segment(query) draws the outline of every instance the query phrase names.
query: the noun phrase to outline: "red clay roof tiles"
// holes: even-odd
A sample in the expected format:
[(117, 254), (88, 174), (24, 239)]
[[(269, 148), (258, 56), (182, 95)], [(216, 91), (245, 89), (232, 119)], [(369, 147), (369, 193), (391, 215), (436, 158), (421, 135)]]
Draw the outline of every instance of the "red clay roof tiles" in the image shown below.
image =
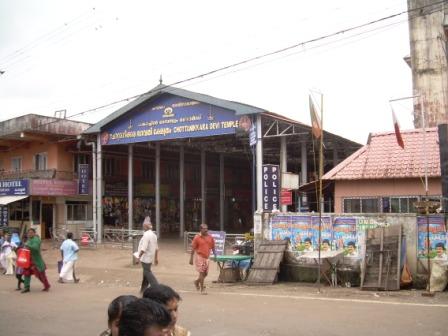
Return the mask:
[(440, 159), (437, 128), (427, 128), (425, 138), (422, 129), (401, 131), (404, 143), (404, 150), (399, 146), (394, 132), (370, 134), (368, 143), (324, 175), (322, 179), (333, 180), (385, 179), (392, 178), (421, 177), (425, 175), (425, 157), (426, 155), (428, 177), (441, 175), (440, 170)]

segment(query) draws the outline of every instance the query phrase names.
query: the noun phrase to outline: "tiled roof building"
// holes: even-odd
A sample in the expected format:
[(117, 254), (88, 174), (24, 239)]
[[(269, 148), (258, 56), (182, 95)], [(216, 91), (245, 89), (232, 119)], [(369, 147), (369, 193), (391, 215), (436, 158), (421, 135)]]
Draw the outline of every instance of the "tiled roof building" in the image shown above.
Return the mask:
[(424, 178), (427, 171), (429, 190), (428, 195), (440, 197), (441, 193), (441, 187), (440, 158), (437, 128), (427, 128), (424, 133), (422, 129), (407, 130), (401, 132), (404, 143), (404, 149), (399, 146), (394, 132), (376, 133), (369, 136), (368, 143), (350, 156), (323, 176), (323, 180), (333, 180), (335, 184), (335, 212), (371, 212), (377, 207), (379, 212), (415, 212), (412, 203), (421, 196), (425, 194)]

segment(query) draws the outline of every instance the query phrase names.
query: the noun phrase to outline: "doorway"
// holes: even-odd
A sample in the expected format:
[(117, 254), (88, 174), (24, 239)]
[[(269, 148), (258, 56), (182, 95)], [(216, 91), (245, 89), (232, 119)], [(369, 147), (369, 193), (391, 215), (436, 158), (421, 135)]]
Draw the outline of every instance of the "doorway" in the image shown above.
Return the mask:
[(52, 237), (53, 227), (53, 204), (42, 204), (42, 225), (43, 225), (42, 229), (42, 233), (43, 239), (49, 239)]

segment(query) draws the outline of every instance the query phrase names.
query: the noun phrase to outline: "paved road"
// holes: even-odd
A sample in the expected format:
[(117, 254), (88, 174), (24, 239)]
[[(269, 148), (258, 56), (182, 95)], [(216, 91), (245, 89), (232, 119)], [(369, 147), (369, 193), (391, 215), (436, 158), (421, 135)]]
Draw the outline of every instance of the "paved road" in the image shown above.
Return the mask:
[[(175, 287), (183, 298), (180, 315), (181, 324), (189, 328), (194, 336), (293, 335), (323, 335), (328, 336), (337, 335), (352, 336), (367, 335), (448, 336), (448, 293), (440, 293), (434, 298), (422, 297), (419, 291), (405, 291), (386, 293), (362, 292), (357, 289), (332, 288), (324, 287), (322, 293), (318, 293), (314, 287), (306, 284), (287, 283), (263, 287), (209, 283), (209, 295), (200, 295), (193, 288), (194, 272), (187, 264), (188, 257), (178, 245), (162, 244), (161, 264), (155, 271), (160, 281)], [(0, 276), (0, 335), (98, 335), (106, 324), (106, 308), (111, 299), (122, 294), (137, 294), (141, 269), (129, 265), (129, 251), (113, 249), (99, 249), (95, 251), (82, 251), (79, 269), (82, 280), (80, 284), (59, 284), (55, 282), (56, 272), (52, 266), (57, 259), (57, 251), (49, 249), (44, 254), (49, 267), (49, 275), (53, 285), (50, 293), (40, 292), (41, 286), (35, 278), (32, 283), (32, 293), (20, 294), (14, 290), (15, 282), (13, 277)], [(213, 266), (209, 280), (216, 279), (217, 271)]]

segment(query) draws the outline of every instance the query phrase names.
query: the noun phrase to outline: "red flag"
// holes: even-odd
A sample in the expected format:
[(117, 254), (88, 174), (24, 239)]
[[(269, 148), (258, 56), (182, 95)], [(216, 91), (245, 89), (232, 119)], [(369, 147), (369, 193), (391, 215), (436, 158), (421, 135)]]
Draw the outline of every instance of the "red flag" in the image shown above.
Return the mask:
[(321, 137), (322, 133), (321, 121), (318, 115), (312, 99), (310, 94), (309, 99), (309, 105), (311, 118), (312, 130), (313, 135), (314, 135), (317, 139)]
[(397, 142), (400, 147), (404, 149), (404, 144), (402, 136), (400, 130), (400, 126), (396, 117), (394, 110), (392, 108), (392, 112), (394, 127), (395, 133)]

